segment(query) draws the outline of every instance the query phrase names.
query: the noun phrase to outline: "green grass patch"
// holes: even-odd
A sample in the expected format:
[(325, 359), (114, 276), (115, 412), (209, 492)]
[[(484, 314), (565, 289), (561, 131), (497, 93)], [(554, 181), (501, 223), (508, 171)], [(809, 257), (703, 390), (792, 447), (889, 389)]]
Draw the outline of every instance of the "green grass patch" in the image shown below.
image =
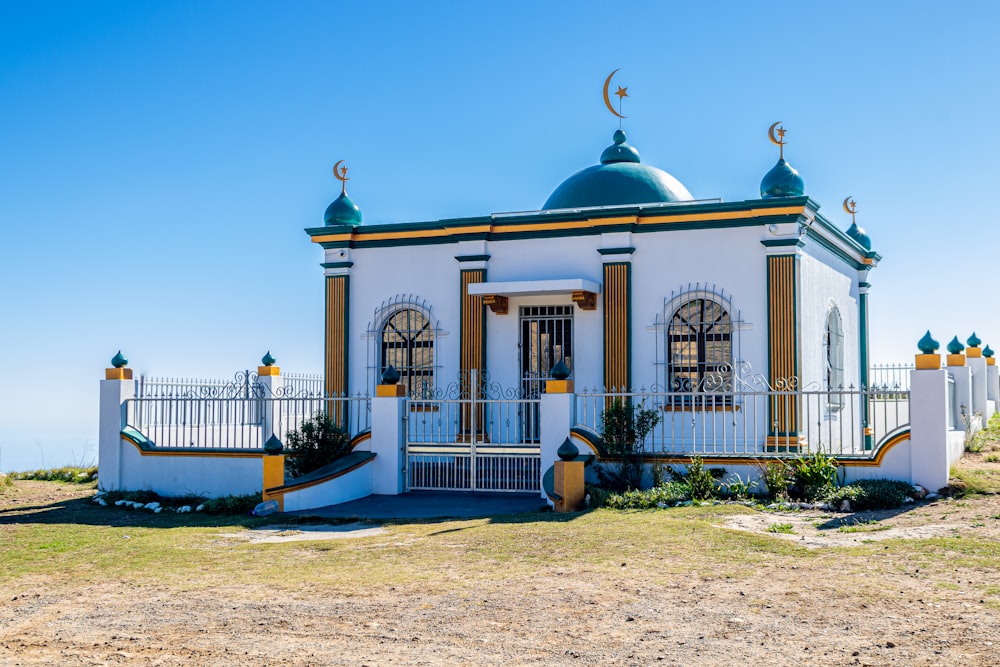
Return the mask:
[(767, 528), (768, 532), (772, 533), (789, 534), (793, 534), (794, 532), (792, 524), (788, 523), (773, 523)]
[(862, 520), (864, 519), (844, 524), (838, 528), (838, 532), (845, 533), (852, 533), (875, 532), (887, 530), (892, 527), (873, 520)]
[(89, 484), (97, 479), (98, 470), (96, 466), (83, 467), (75, 466), (64, 466), (64, 467), (9, 473), (9, 479), (17, 480), (54, 481), (81, 484)]
[(1000, 493), (1000, 470), (956, 466), (951, 469), (951, 478), (950, 482), (957, 495), (963, 496), (980, 494), (991, 495)]

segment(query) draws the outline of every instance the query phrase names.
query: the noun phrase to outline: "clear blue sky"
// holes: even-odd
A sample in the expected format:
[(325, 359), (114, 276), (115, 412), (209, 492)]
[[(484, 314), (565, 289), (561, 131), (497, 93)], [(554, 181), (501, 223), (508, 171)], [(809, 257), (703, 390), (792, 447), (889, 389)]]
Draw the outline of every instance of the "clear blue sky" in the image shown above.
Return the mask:
[(927, 327), (943, 342), (973, 332), (1000, 350), (1000, 312), (996, 309), (997, 221), (1000, 3), (637, 2), (369, 3), (299, 2), (38, 2), (0, 3), (0, 228), (3, 234), (0, 411), (0, 470), (56, 464), (96, 454), (98, 380), (119, 347), (138, 372), (156, 375), (229, 377), (271, 350), (286, 371), (320, 371), (322, 358), (322, 255), (301, 230), (322, 224), (323, 209), (339, 192), (329, 168), (343, 158), (351, 169), (350, 195), (363, 209), (366, 223), (386, 223), (537, 209), (564, 177), (595, 162), (617, 125), (603, 106), (599, 87), (611, 69), (628, 89), (626, 130), (645, 161), (673, 173), (698, 198), (748, 199), (758, 196), (759, 180), (777, 158), (764, 132), (777, 119), (789, 129), (786, 154), (827, 216), (847, 228), (840, 202), (850, 194), (883, 262), (872, 275), (872, 339), (874, 360), (906, 360)]

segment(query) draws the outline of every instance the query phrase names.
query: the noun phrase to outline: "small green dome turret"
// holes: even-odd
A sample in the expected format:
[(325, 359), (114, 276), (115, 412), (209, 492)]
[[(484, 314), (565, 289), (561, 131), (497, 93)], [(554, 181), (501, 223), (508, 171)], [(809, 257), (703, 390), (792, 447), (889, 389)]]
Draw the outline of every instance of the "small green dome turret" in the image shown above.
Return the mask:
[(967, 346), (971, 348), (978, 348), (982, 342), (981, 340), (974, 331), (971, 336), (967, 340)]
[(782, 156), (777, 163), (763, 178), (760, 185), (761, 198), (766, 199), (770, 198), (803, 196), (804, 192), (804, 182), (799, 174)]
[(958, 339), (956, 335), (948, 344), (946, 349), (950, 354), (954, 355), (961, 354), (965, 349), (965, 347)]
[(924, 354), (933, 354), (939, 349), (940, 343), (933, 338), (929, 330), (928, 330), (922, 338), (917, 342), (918, 349)]
[(654, 167), (641, 164), (639, 152), (626, 143), (626, 134), (620, 129), (615, 131), (613, 138), (614, 143), (602, 152), (601, 163), (582, 170), (571, 176), (561, 183), (543, 205), (542, 210), (686, 201), (694, 198), (678, 180), (666, 172)]
[(984, 348), (982, 353), (984, 357), (989, 358), (993, 357), (994, 355), (994, 351), (989, 347), (991, 346), (987, 345)]
[(330, 204), (326, 210), (324, 217), (324, 222), (326, 226), (337, 225), (348, 225), (357, 226), (362, 223), (362, 214), (360, 208), (347, 196), (346, 192), (342, 192), (340, 196)]
[(845, 233), (854, 240), (866, 250), (871, 250), (872, 244), (870, 238), (866, 233), (864, 229), (856, 225), (853, 221), (852, 224)]

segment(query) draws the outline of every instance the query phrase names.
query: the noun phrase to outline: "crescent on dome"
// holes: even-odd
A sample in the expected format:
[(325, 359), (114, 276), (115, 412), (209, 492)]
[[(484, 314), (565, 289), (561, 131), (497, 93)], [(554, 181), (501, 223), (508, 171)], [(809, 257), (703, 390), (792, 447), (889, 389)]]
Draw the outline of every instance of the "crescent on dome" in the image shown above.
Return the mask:
[[(606, 106), (611, 113), (620, 119), (626, 118), (626, 117), (614, 109), (609, 96), (609, 87), (614, 76), (621, 69), (619, 68), (609, 74), (603, 86), (603, 98)], [(620, 99), (627, 95), (626, 88), (619, 87), (619, 91), (614, 94), (618, 94)]]
[(843, 207), (844, 211), (851, 215), (853, 221), (857, 210), (856, 201), (852, 197), (848, 196), (843, 203)]

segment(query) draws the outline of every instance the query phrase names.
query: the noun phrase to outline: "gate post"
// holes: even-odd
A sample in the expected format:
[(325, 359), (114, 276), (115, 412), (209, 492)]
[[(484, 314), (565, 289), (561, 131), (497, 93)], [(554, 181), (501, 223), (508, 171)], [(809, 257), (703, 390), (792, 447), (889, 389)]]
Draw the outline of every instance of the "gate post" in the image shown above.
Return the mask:
[(370, 451), (376, 454), (376, 458), (372, 461), (372, 493), (379, 495), (399, 495), (405, 490), (403, 481), (406, 403), (405, 386), (396, 384), (381, 384), (376, 387), (376, 394), (372, 399), (372, 414)]
[(135, 383), (132, 369), (127, 368), (128, 361), (119, 351), (112, 360), (112, 368), (107, 368), (105, 378), (100, 384), (98, 475), (98, 486), (103, 491), (122, 489), (122, 448), (121, 429), (128, 421), (126, 401), (135, 397)]
[(573, 422), (574, 405), (575, 395), (572, 380), (548, 380), (546, 384), (545, 392), (540, 395), (540, 471), (543, 478), (540, 482), (541, 497), (548, 499), (543, 481), (546, 472), (559, 460), (558, 449), (565, 439), (569, 437)]
[(260, 443), (266, 443), (272, 435), (284, 442), (284, 434), (279, 434), (281, 427), (280, 402), (273, 399), (283, 394), (283, 378), (280, 374), (280, 367), (275, 365), (276, 360), (269, 351), (261, 359), (262, 365), (258, 366), (258, 371), (257, 383), (263, 390), (260, 397), (262, 412), (260, 422), (261, 426)]

